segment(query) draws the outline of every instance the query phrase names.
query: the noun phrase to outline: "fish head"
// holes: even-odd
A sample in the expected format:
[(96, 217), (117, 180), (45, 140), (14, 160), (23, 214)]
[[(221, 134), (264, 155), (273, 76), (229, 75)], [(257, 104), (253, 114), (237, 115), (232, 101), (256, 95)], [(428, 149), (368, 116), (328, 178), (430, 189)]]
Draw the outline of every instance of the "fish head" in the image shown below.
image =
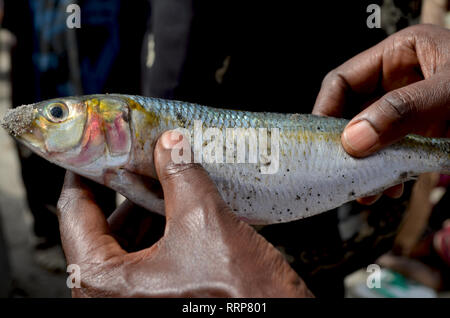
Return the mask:
[(101, 174), (105, 168), (119, 166), (125, 162), (129, 155), (131, 144), (131, 137), (128, 116), (128, 106), (127, 99), (120, 96), (106, 95), (92, 95), (88, 96), (60, 98), (34, 104), (21, 106), (6, 112), (1, 125), (23, 144), (39, 155), (54, 163), (81, 174), (89, 176)]

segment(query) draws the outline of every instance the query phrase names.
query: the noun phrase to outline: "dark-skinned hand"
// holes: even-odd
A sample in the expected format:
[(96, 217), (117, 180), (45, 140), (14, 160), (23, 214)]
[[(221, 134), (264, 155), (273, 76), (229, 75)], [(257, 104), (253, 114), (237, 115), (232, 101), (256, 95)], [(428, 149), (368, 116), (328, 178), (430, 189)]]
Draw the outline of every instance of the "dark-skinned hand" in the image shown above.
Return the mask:
[(80, 265), (81, 288), (74, 288), (71, 293), (76, 297), (302, 297), (312, 296), (303, 281), (288, 264), (282, 254), (247, 224), (238, 219), (222, 199), (217, 189), (205, 170), (198, 164), (175, 164), (171, 159), (171, 150), (180, 139), (179, 133), (165, 132), (158, 141), (154, 153), (155, 168), (164, 193), (166, 217), (166, 224), (163, 236), (154, 244), (132, 252), (127, 251), (125, 246), (135, 244), (152, 222), (134, 222), (137, 227), (135, 231), (126, 229), (133, 217), (133, 210), (141, 219), (145, 214), (150, 215), (150, 211), (137, 211), (130, 202), (126, 202), (115, 211), (108, 220), (98, 206), (85, 180), (68, 172), (58, 205), (62, 243), (68, 264)]
[[(312, 113), (319, 115), (339, 117), (350, 107), (347, 103), (350, 96), (357, 95), (366, 99), (365, 108), (348, 123), (341, 137), (343, 147), (351, 155), (357, 157), (365, 157), (397, 141), (409, 133), (414, 133), (429, 136), (448, 136), (448, 124), (450, 117), (450, 30), (430, 25), (417, 25), (405, 29), (389, 37), (375, 46), (352, 58), (329, 73), (324, 79)], [(404, 185), (398, 185), (386, 190), (385, 194), (394, 198), (401, 197)], [(359, 199), (358, 201), (365, 204), (373, 203), (380, 195)]]

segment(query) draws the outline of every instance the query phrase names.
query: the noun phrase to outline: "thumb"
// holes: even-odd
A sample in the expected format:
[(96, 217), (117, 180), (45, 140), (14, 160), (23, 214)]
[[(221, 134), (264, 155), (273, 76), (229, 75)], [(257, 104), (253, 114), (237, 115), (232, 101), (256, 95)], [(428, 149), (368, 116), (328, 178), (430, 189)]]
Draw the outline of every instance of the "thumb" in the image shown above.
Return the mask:
[[(193, 157), (189, 141), (182, 135), (175, 131), (167, 131), (161, 135), (156, 144), (154, 154), (155, 169), (163, 189), (167, 222), (175, 218), (183, 217), (195, 212), (214, 212), (227, 210), (227, 206), (223, 200), (214, 183), (201, 165), (192, 162), (191, 158)], [(189, 153), (188, 157), (185, 153)]]
[(450, 83), (448, 80), (448, 74), (440, 74), (425, 80), (420, 81), (390, 92), (374, 103), (359, 114), (349, 122), (342, 135), (342, 143), (346, 151), (351, 155), (357, 157), (364, 157), (400, 139), (409, 133), (417, 131), (421, 128), (425, 127), (439, 119), (449, 118), (450, 114)]

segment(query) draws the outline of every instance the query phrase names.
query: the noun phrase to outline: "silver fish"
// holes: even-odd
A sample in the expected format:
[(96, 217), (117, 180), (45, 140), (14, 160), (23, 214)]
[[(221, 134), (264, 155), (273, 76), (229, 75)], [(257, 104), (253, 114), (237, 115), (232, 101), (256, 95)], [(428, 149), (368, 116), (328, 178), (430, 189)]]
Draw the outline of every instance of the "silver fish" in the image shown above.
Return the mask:
[(161, 133), (170, 129), (178, 129), (190, 138), (195, 157), (202, 164), (216, 184), (224, 199), (238, 216), (252, 224), (269, 224), (293, 221), (327, 211), (357, 198), (374, 194), (426, 172), (439, 171), (445, 173), (450, 172), (450, 139), (427, 138), (411, 135), (367, 158), (360, 159), (349, 156), (341, 147), (340, 136), (348, 120), (299, 114), (260, 113), (220, 109), (182, 102), (127, 95), (111, 94), (61, 98), (16, 108), (5, 115), (2, 125), (20, 141), (41, 156), (58, 165), (116, 190), (132, 201), (150, 210), (164, 214), (164, 204), (162, 196), (158, 191), (153, 161), (154, 144)]

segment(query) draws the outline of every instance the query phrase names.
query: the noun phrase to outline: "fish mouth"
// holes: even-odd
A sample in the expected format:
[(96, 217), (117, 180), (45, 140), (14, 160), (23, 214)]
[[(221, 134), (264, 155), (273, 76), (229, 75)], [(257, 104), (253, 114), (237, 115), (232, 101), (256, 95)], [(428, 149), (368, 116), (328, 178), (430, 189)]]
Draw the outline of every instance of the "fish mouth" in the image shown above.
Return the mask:
[(18, 141), (28, 147), (35, 152), (41, 155), (44, 153), (44, 138), (39, 128), (35, 126), (35, 121), (38, 110), (34, 107), (34, 103), (29, 105), (24, 105), (7, 111), (1, 120), (0, 125), (12, 136)]
[(3, 117), (0, 123), (3, 128), (11, 135), (15, 137), (18, 137), (26, 133), (30, 133), (33, 122), (36, 114), (36, 110), (33, 104), (28, 105), (24, 105), (13, 109), (8, 110)]
[(30, 149), (33, 152), (45, 159), (56, 164), (62, 165), (48, 156), (45, 146), (44, 136), (41, 130), (36, 126), (35, 121), (38, 111), (33, 104), (21, 106), (8, 110), (0, 121), (0, 125), (19, 143)]

